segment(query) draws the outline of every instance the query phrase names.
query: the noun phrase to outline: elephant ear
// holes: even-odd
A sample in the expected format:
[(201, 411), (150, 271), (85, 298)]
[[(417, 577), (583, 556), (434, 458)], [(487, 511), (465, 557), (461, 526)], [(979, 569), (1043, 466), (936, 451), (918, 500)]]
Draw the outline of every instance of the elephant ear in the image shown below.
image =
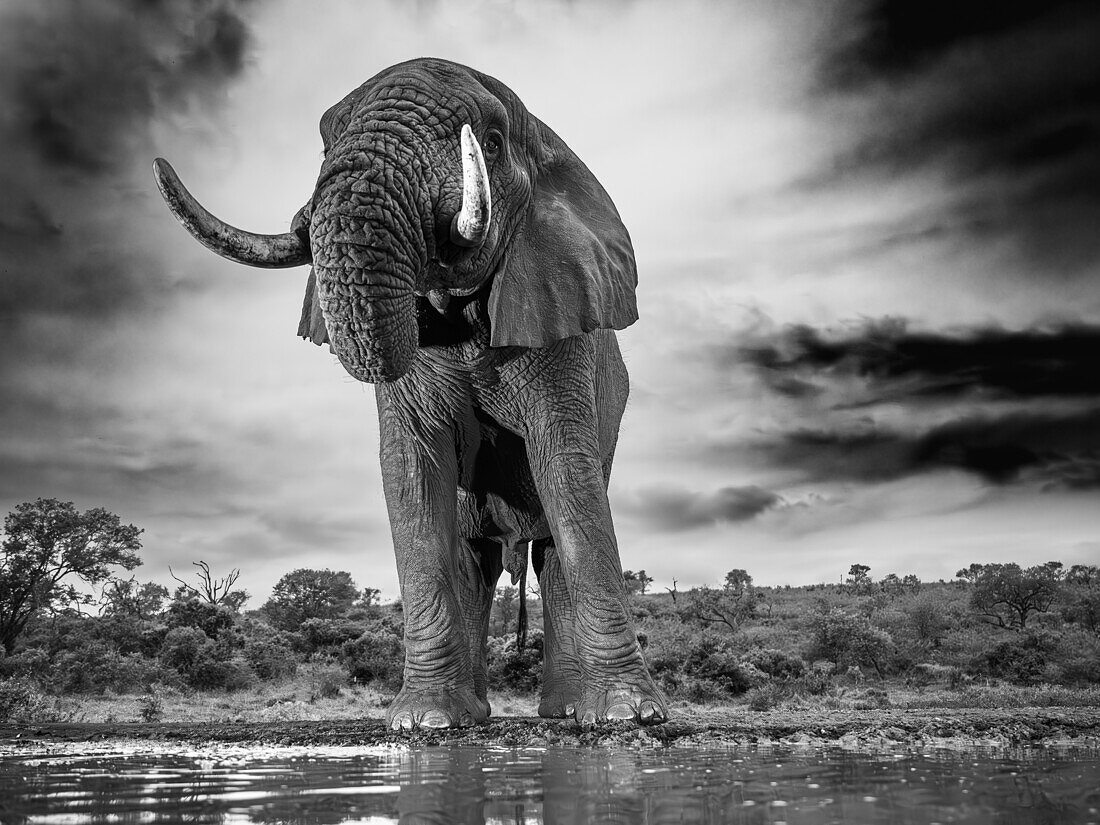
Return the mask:
[(307, 283), (298, 333), (300, 337), (311, 341), (317, 345), (321, 345), (329, 342), (327, 331), (324, 321), (316, 286), (316, 277), (313, 269), (311, 266)]
[(536, 121), (542, 136), (531, 205), (492, 284), (489, 301), (492, 346), (540, 347), (600, 328), (623, 329), (638, 319), (635, 293), (637, 282), (636, 264), (630, 238), (609, 195), (583, 163), (552, 130)]

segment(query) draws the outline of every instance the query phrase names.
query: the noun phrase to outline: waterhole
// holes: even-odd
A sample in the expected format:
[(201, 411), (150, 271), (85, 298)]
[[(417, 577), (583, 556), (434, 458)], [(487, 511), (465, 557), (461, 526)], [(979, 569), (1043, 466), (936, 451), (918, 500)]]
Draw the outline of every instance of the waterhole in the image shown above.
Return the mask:
[(564, 748), (508, 749), (489, 747), (302, 748), (157, 746), (146, 742), (129, 744), (8, 747), (0, 752), (0, 820), (4, 823), (392, 823), (938, 823), (1100, 823), (1100, 758), (1048, 751), (968, 753), (932, 750), (882, 754), (788, 748), (722, 750), (677, 748), (621, 751)]

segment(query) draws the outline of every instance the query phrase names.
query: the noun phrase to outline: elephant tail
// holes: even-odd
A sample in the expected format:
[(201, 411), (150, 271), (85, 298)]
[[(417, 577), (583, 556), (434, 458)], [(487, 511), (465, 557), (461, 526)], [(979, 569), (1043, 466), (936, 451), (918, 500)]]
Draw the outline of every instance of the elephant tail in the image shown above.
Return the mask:
[(517, 650), (521, 651), (525, 649), (527, 644), (528, 630), (528, 619), (526, 601), (526, 583), (527, 567), (525, 563), (518, 577), (519, 599), (519, 606), (518, 610), (516, 644)]

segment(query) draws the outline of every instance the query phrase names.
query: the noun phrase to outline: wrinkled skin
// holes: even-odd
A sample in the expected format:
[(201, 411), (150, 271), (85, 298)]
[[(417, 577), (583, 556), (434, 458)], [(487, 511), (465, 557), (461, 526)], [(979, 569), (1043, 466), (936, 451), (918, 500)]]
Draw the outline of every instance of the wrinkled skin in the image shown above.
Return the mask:
[[(500, 572), (524, 567), (528, 542), (545, 601), (545, 659), (540, 714), (594, 724), (614, 718), (656, 723), (667, 718), (666, 703), (648, 674), (630, 617), (606, 489), (629, 382), (613, 331), (635, 321), (635, 268), (629, 238), (608, 195), (566, 145), (498, 81), (464, 67), (438, 60), (417, 60), (384, 70), (327, 112), (320, 123), (326, 153), (313, 197), (294, 219), (293, 230), (309, 242), (313, 263), (299, 333), (317, 343), (329, 343), (349, 375), (376, 385), (381, 439), (381, 467), (405, 614), (406, 662), (402, 689), (387, 711), (392, 728), (465, 726), (487, 719), (486, 635), (492, 597)], [(454, 242), (448, 231), (461, 203), (463, 178), (459, 133), (468, 123), (483, 152), (492, 195), (492, 218), (484, 241), (468, 248)]]

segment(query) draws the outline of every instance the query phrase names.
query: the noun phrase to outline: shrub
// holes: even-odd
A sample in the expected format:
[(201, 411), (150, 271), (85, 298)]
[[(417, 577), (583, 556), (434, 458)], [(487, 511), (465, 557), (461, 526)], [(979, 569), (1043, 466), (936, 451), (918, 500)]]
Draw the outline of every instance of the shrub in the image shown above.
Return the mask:
[(788, 680), (800, 677), (806, 670), (806, 663), (801, 657), (775, 649), (759, 648), (753, 648), (742, 656), (742, 661), (754, 667), (773, 679)]
[(887, 632), (871, 625), (867, 617), (846, 612), (837, 608), (831, 608), (817, 613), (810, 622), (811, 638), (807, 657), (812, 659), (823, 658), (834, 662), (838, 667), (852, 665), (871, 665), (882, 678), (890, 658), (895, 654), (893, 640)]
[(348, 684), (348, 673), (346, 669), (338, 665), (330, 663), (314, 663), (309, 670), (311, 691), (310, 702), (314, 701), (318, 698), (330, 699), (338, 697), (341, 692), (341, 688)]
[(311, 654), (328, 649), (337, 649), (346, 643), (357, 639), (370, 629), (366, 624), (340, 619), (312, 618), (303, 621), (297, 631), (302, 641), (301, 645), (304, 652)]
[(244, 658), (237, 656), (227, 659), (219, 659), (211, 650), (203, 649), (192, 671), (188, 676), (188, 682), (195, 688), (204, 690), (215, 689), (223, 689), (231, 692), (248, 688), (256, 682), (256, 675)]
[(23, 677), (0, 679), (0, 722), (18, 722), (49, 721), (51, 717), (51, 701), (39, 688), (33, 680)]
[(768, 682), (749, 691), (747, 695), (749, 709), (756, 711), (766, 711), (774, 709), (779, 703), (788, 697), (789, 691), (781, 685), (773, 682)]
[(804, 674), (797, 682), (797, 692), (809, 695), (818, 696), (826, 694), (832, 686), (832, 681), (831, 672), (827, 670), (815, 667)]
[(160, 721), (163, 717), (163, 702), (160, 696), (154, 692), (142, 697), (139, 703), (139, 714), (142, 720), (147, 723), (152, 723)]
[(146, 692), (154, 682), (160, 680), (162, 673), (156, 661), (146, 659), (138, 654), (121, 654), (102, 642), (92, 642), (81, 648), (60, 653), (54, 658), (51, 669), (51, 683), (59, 693), (101, 693), (108, 690), (118, 693)]
[(1047, 666), (1047, 660), (1050, 649), (1050, 641), (1044, 634), (1032, 633), (1019, 633), (1010, 638), (999, 642), (985, 652), (977, 665), (990, 675), (1008, 679), (1021, 684), (1033, 684), (1039, 682)]
[(1049, 669), (1049, 675), (1059, 683), (1074, 685), (1093, 685), (1100, 684), (1100, 639), (1095, 634), (1077, 627), (1069, 627), (1059, 636)]
[(245, 658), (234, 654), (231, 645), (216, 643), (197, 627), (176, 627), (167, 633), (162, 649), (161, 663), (174, 669), (193, 687), (200, 689), (223, 689), (231, 691), (243, 689), (255, 683), (256, 675)]
[(340, 656), (350, 678), (356, 682), (375, 683), (387, 689), (398, 690), (401, 684), (405, 655), (404, 647), (401, 638), (392, 632), (368, 630), (355, 639), (344, 643), (341, 648)]
[(15, 655), (0, 658), (0, 678), (24, 677), (29, 678), (41, 678), (47, 675), (51, 667), (50, 655), (45, 650), (38, 648), (28, 648)]
[(297, 671), (298, 661), (293, 650), (293, 641), (291, 635), (280, 631), (270, 630), (263, 625), (257, 625), (245, 639), (242, 653), (245, 659), (259, 678), (265, 680), (276, 679), (292, 675)]
[(541, 634), (536, 632), (531, 634), (527, 645), (521, 649), (517, 647), (515, 638), (511, 636), (505, 638), (493, 637), (489, 640), (488, 661), (488, 687), (494, 690), (509, 690), (521, 693), (536, 691), (541, 683), (541, 676), (544, 640)]
[(717, 634), (709, 630), (700, 631), (679, 623), (669, 622), (654, 622), (648, 628), (646, 657), (654, 677), (669, 694), (695, 701), (712, 701), (742, 694), (763, 678), (762, 672), (750, 663), (742, 663), (731, 637)]
[(201, 652), (205, 647), (213, 643), (204, 631), (196, 627), (175, 627), (166, 633), (161, 649), (160, 659), (163, 664), (176, 670), (184, 676), (189, 676), (195, 667)]
[(216, 639), (226, 630), (233, 627), (237, 616), (225, 605), (214, 605), (197, 598), (173, 600), (165, 615), (165, 623), (169, 629), (182, 628), (198, 628), (209, 638)]

